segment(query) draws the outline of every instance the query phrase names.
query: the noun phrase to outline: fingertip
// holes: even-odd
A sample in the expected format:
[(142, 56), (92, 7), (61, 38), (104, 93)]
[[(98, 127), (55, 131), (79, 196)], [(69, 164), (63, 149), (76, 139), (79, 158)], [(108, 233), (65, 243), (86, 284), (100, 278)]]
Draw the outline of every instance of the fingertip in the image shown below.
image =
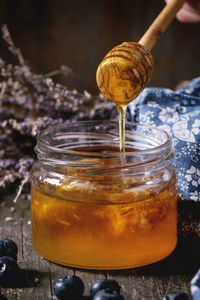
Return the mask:
[(200, 15), (189, 11), (187, 11), (183, 9), (181, 9), (177, 14), (176, 16), (179, 21), (183, 23), (199, 23), (200, 21)]

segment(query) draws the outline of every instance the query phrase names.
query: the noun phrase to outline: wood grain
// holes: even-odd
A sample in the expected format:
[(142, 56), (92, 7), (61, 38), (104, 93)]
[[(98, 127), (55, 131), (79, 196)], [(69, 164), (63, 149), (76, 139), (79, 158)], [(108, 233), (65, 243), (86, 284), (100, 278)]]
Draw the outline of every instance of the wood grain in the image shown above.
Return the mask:
[(175, 18), (176, 14), (182, 6), (186, 0), (172, 0), (164, 8), (145, 33), (140, 40), (139, 43), (143, 45), (146, 49), (151, 50), (158, 40), (162, 34), (167, 28), (174, 18)]
[(119, 106), (121, 105), (125, 106), (129, 104), (133, 100), (134, 100), (146, 85), (151, 78), (153, 72), (154, 62), (153, 58), (150, 52), (141, 45), (137, 43), (131, 42), (125, 42), (117, 46), (107, 53), (98, 67), (96, 75), (97, 84), (100, 90), (104, 96), (115, 103)]

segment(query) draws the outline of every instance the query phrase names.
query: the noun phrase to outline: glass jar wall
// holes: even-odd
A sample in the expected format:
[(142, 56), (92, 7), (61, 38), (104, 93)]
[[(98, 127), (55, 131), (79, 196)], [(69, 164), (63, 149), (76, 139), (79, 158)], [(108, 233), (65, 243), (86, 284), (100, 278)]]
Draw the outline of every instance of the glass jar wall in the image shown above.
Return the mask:
[(32, 242), (35, 249), (44, 257), (54, 262), (69, 266), (91, 269), (118, 269), (142, 266), (161, 260), (172, 252), (176, 245), (177, 239), (177, 200), (175, 171), (171, 163), (171, 159), (173, 155), (171, 140), (167, 134), (163, 131), (143, 125), (132, 123), (126, 123), (126, 152), (119, 152), (118, 129), (118, 122), (99, 122), (90, 121), (62, 125), (50, 128), (42, 132), (37, 139), (36, 153), (39, 159), (32, 168), (31, 183)]

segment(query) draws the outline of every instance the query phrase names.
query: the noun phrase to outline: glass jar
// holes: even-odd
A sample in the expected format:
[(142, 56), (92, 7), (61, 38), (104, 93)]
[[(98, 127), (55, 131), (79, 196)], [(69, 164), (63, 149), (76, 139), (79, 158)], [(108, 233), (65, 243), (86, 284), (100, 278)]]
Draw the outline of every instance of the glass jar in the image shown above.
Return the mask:
[(119, 152), (118, 126), (117, 122), (86, 121), (86, 122), (71, 123), (46, 129), (37, 138), (36, 152), (38, 160), (32, 168), (31, 181), (32, 242), (35, 249), (44, 257), (51, 261), (68, 266), (91, 269), (121, 269), (142, 266), (161, 260), (172, 252), (177, 242), (177, 199), (175, 170), (171, 162), (173, 152), (171, 140), (167, 133), (155, 128), (135, 123), (126, 123), (126, 152)]

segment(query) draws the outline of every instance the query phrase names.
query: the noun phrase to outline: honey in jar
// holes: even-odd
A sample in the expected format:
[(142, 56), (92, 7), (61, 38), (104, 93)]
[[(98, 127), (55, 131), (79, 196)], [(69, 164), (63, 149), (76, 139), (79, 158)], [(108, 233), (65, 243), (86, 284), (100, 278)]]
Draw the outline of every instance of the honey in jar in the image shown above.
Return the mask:
[(126, 147), (125, 152), (119, 152), (118, 122), (99, 122), (82, 122), (53, 127), (42, 132), (38, 137), (36, 149), (38, 161), (32, 169), (31, 182), (32, 243), (35, 249), (44, 257), (54, 262), (68, 266), (91, 269), (119, 269), (143, 266), (160, 260), (169, 255), (176, 246), (177, 238), (177, 212), (176, 176), (171, 161), (173, 155), (171, 139), (165, 132), (148, 126), (132, 123), (126, 123)]

